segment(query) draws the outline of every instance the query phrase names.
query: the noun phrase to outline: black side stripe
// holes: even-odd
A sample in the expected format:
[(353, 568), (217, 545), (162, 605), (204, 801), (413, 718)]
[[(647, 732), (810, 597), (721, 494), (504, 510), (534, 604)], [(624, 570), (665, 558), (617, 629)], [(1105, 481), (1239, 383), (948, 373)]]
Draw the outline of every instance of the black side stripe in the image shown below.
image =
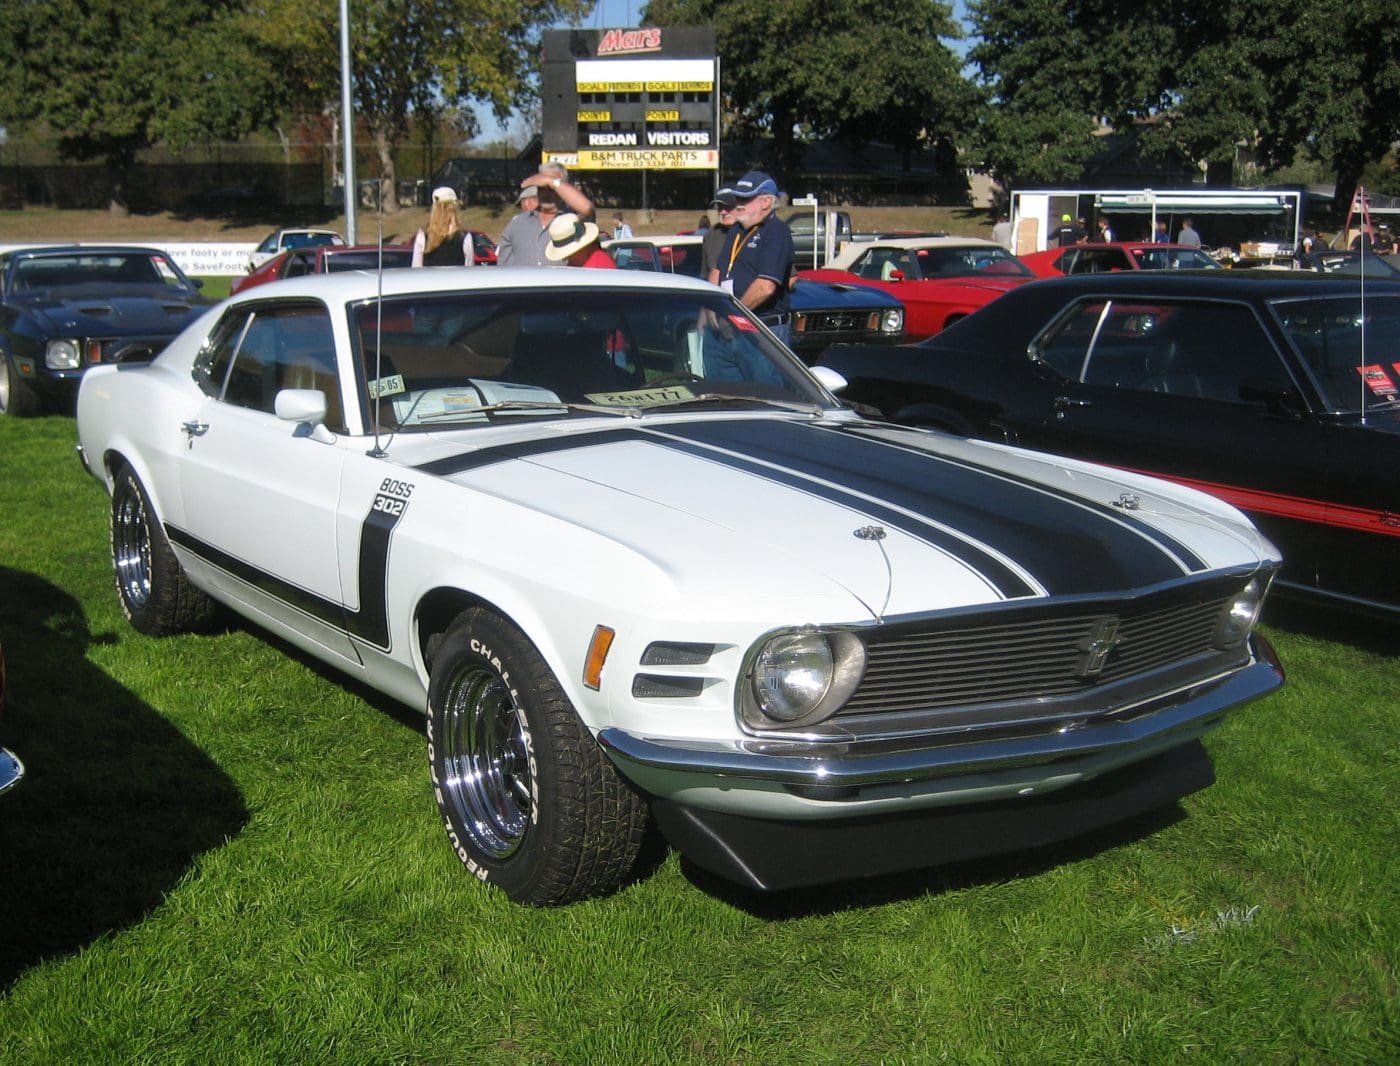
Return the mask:
[[(168, 539), (201, 558), (207, 563), (328, 626), (384, 651), (390, 650), (387, 592), (388, 559), (392, 533), (408, 503), (377, 493), (374, 508), (369, 512), (361, 526), (358, 572), (361, 603), (358, 610), (351, 611), (345, 605), (322, 596), (238, 558), (178, 527), (168, 524), (164, 526)], [(404, 504), (394, 513), (395, 508), (381, 509), (381, 500)]]

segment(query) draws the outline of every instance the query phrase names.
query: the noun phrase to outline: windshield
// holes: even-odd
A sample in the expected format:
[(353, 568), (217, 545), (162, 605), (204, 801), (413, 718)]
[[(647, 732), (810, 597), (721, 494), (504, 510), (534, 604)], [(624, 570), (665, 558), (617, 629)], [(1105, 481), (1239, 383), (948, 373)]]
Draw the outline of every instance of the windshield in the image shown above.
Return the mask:
[[(380, 250), (372, 250), (339, 252), (325, 256), (326, 272), (341, 272), (357, 270), (376, 270), (380, 264)], [(412, 252), (408, 249), (383, 249), (382, 254), (382, 266), (386, 269), (412, 266)]]
[(935, 247), (914, 249), (912, 253), (915, 258), (917, 273), (911, 276), (927, 279), (935, 279), (983, 273), (1012, 276), (1033, 276), (1032, 272), (1002, 247), (980, 245), (963, 247)]
[(629, 415), (690, 405), (741, 407), (829, 405), (830, 401), (797, 360), (719, 290), (695, 292), (589, 289), (581, 290), (431, 293), (384, 299), (382, 315), (372, 302), (352, 307), (352, 332), (357, 340), (362, 402), (367, 418), (386, 431), (477, 424), (508, 417), (570, 417), (581, 410)]
[(1134, 249), (1132, 255), (1139, 269), (1221, 269), (1220, 264), (1210, 256), (1196, 249), (1171, 247), (1156, 249)]
[(1400, 362), (1396, 362), (1400, 346), (1400, 295), (1368, 296), (1363, 309), (1360, 294), (1351, 296), (1274, 303), (1274, 311), (1318, 385), (1330, 410), (1350, 412), (1383, 404), (1395, 403), (1400, 391)]
[(15, 291), (34, 291), (65, 287), (97, 285), (109, 288), (130, 285), (143, 285), (167, 287), (188, 293), (193, 286), (164, 255), (146, 253), (102, 252), (25, 257), (16, 261), (13, 285)]
[(1325, 273), (1359, 277), (1364, 271), (1365, 277), (1391, 280), (1400, 279), (1400, 269), (1386, 258), (1372, 253), (1365, 253), (1358, 251), (1328, 251), (1314, 254), (1312, 260), (1317, 270)]

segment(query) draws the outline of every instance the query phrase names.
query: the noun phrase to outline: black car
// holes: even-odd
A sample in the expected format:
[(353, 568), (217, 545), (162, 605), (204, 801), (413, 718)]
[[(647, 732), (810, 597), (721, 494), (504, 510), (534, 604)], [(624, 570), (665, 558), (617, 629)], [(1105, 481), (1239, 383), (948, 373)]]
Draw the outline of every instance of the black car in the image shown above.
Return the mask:
[(24, 249), (0, 254), (0, 413), (19, 416), (37, 413), (47, 401), (70, 404), (86, 366), (133, 357), (150, 358), (213, 302), (199, 294), (199, 283), (189, 280), (166, 254), (158, 249), (124, 246), (73, 245)]
[(1207, 273), (1144, 272), (1089, 275), (1037, 282), (1010, 292), (926, 342), (897, 348), (842, 345), (829, 349), (822, 361), (848, 379), (842, 397), (899, 420), (1159, 474), (1218, 496), (1246, 511), (1284, 553), (1283, 587), (1400, 617), (1400, 283), (1333, 277), (1308, 272), (1226, 271)]

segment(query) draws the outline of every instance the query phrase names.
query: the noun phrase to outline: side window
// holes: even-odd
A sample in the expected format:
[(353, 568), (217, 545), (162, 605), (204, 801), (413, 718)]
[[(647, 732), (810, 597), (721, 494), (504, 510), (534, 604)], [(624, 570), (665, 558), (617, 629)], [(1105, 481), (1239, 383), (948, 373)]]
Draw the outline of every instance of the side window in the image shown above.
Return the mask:
[(1036, 355), (1048, 365), (1066, 378), (1073, 380), (1080, 380), (1090, 347), (1108, 308), (1103, 300), (1094, 300), (1077, 305), (1054, 325), (1051, 330), (1032, 346)]
[[(239, 329), (231, 328), (211, 345), (210, 381), (223, 380), (222, 398), (225, 403), (273, 414), (278, 391), (291, 388), (319, 390), (327, 397), (326, 425), (333, 430), (344, 432), (343, 410), (336, 368), (333, 332), (327, 310), (320, 304), (281, 304), (258, 307), (247, 313)], [(215, 371), (231, 355), (232, 359), (225, 380)]]
[(212, 332), (209, 341), (196, 359), (193, 368), (193, 378), (204, 393), (212, 398), (220, 398), (235, 354), (251, 319), (251, 315), (246, 308), (238, 308), (225, 315)]
[(1089, 385), (1232, 403), (1245, 403), (1241, 389), (1247, 385), (1286, 388), (1291, 379), (1252, 311), (1243, 305), (1190, 302), (1146, 306), (1117, 303), (1084, 306), (1082, 314), (1070, 319), (1041, 351), (1046, 361), (1066, 374), (1081, 351), (1091, 313), (1096, 305), (1102, 313), (1094, 325), (1080, 379)]

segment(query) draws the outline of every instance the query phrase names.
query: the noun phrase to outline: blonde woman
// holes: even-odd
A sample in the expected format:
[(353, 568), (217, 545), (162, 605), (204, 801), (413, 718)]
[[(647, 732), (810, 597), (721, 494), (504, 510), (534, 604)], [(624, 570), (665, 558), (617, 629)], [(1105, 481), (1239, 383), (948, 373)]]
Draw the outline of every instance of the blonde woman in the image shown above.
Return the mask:
[(412, 267), (474, 265), (474, 259), (471, 234), (462, 230), (457, 214), (458, 198), (453, 188), (444, 186), (433, 190), (431, 213), (426, 230), (419, 230), (413, 240)]

